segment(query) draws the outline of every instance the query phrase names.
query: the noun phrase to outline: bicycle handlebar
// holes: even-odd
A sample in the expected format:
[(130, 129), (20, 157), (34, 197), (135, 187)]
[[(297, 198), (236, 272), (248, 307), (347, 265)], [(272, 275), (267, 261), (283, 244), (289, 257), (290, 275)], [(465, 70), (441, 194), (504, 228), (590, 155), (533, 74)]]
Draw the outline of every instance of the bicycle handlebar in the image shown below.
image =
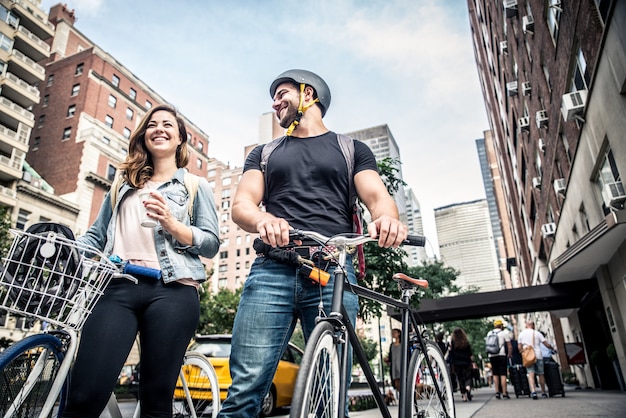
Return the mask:
[[(376, 241), (376, 240), (367, 235), (353, 234), (340, 234), (330, 237), (324, 235), (317, 232), (297, 229), (290, 230), (290, 240), (294, 240), (311, 239), (320, 244), (326, 245), (345, 246), (356, 246), (367, 242)], [(424, 246), (426, 241), (425, 236), (415, 235), (408, 235), (406, 240), (402, 244), (404, 245), (419, 246)]]

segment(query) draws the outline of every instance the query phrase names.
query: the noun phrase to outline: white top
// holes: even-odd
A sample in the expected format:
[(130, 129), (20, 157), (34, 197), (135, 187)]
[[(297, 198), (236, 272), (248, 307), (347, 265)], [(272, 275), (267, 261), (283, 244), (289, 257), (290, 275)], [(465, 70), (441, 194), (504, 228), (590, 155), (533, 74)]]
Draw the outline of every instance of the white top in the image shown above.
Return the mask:
[[(519, 334), (518, 339), (518, 344), (522, 344), (522, 349), (528, 346), (533, 345), (535, 355), (537, 359), (543, 359), (541, 348), (542, 344), (545, 340), (544, 336), (539, 332), (535, 330), (530, 328), (526, 328)], [(534, 345), (533, 342), (533, 333), (534, 335)]]

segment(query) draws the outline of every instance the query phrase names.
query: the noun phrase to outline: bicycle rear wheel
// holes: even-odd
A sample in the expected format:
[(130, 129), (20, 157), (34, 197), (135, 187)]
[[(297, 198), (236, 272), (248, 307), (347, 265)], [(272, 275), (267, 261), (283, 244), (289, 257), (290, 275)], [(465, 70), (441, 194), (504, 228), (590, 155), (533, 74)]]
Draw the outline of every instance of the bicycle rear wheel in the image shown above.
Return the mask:
[[(425, 341), (426, 353), (418, 349), (413, 353), (409, 368), (408, 396), (404, 397), (403, 402), (408, 402), (407, 409), (410, 413), (410, 417), (426, 418), (431, 417), (444, 417), (455, 418), (455, 411), (451, 378), (444, 357), (436, 344), (430, 341)], [(427, 364), (431, 364), (434, 375), (431, 374)], [(438, 386), (440, 394), (436, 390)]]
[(179, 378), (177, 383), (173, 401), (173, 418), (199, 417), (216, 417), (220, 409), (220, 392), (217, 375), (212, 365), (202, 354), (195, 352), (186, 352)]
[[(18, 418), (37, 417), (43, 412), (43, 408), (49, 395), (65, 355), (62, 342), (59, 338), (49, 334), (36, 334), (16, 343), (4, 351), (0, 356), (0, 417), (13, 417)], [(49, 414), (50, 410), (44, 413)]]
[(320, 418), (344, 417), (344, 411), (338, 411), (339, 401), (340, 369), (338, 352), (335, 343), (335, 332), (333, 326), (327, 322), (321, 322), (314, 329), (308, 341), (296, 382), (292, 401), (290, 418), (307, 418), (313, 416)]

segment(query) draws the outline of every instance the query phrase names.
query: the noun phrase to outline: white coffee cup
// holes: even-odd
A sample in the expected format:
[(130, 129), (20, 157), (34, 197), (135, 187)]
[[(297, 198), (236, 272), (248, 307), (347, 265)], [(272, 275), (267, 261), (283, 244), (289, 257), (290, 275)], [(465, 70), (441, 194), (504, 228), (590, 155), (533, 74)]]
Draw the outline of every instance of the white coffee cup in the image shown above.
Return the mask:
[(150, 192), (157, 192), (153, 189), (141, 189), (139, 192), (139, 199), (141, 203), (141, 210), (140, 223), (142, 227), (152, 228), (156, 227), (159, 223), (157, 219), (152, 218), (147, 215), (148, 210), (143, 204), (144, 201), (154, 199), (154, 198), (150, 196)]

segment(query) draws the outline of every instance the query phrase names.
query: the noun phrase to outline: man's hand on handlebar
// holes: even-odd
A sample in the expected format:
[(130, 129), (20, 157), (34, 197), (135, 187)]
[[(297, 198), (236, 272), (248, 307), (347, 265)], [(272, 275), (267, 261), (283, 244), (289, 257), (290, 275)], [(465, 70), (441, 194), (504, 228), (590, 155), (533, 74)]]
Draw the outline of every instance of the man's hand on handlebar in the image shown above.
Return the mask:
[(384, 215), (368, 224), (368, 233), (371, 238), (377, 239), (380, 247), (388, 248), (391, 247), (398, 247), (407, 239), (408, 229), (405, 225), (398, 220), (386, 215)]
[(260, 238), (266, 243), (274, 247), (281, 246), (286, 246), (290, 243), (289, 236), (289, 231), (291, 228), (288, 222), (282, 218), (277, 218), (270, 214), (265, 213), (261, 220), (257, 224), (257, 230), (260, 234)]

